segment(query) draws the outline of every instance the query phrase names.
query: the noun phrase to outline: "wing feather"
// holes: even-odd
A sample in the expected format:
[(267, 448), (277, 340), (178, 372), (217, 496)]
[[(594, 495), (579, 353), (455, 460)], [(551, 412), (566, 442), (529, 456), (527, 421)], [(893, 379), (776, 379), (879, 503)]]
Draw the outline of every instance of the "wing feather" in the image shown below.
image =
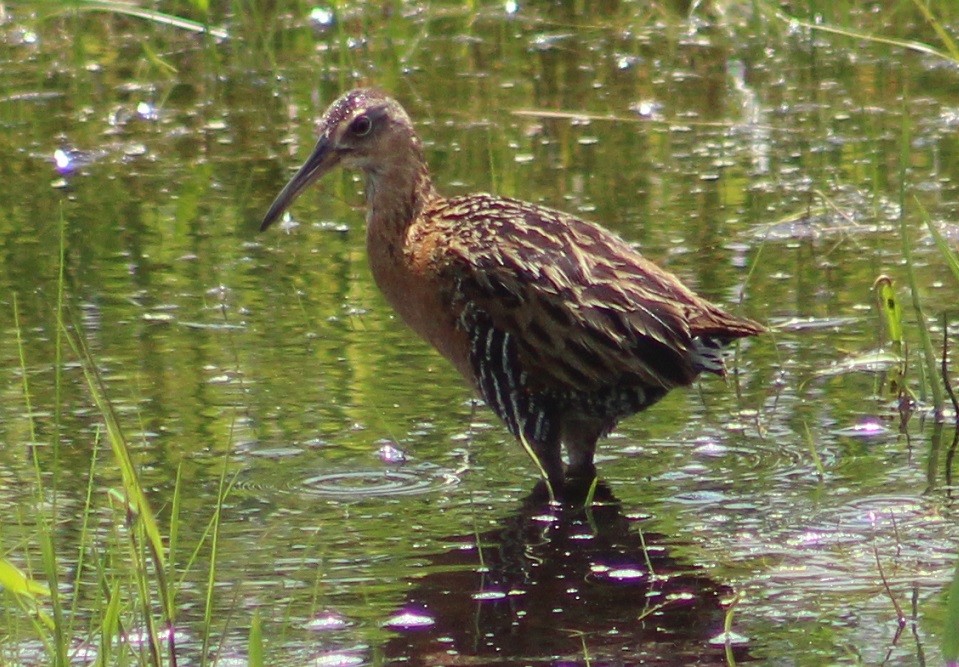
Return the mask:
[(618, 237), (597, 226), (560, 212), (514, 200), (474, 196), (443, 201), (441, 210), (428, 212), (430, 221), (445, 242), (432, 244), (434, 269), (449, 288), (448, 300), (456, 307), (478, 308), (487, 315), (495, 327), (515, 337), (520, 361), (531, 379), (553, 390), (593, 391), (613, 385), (640, 385), (669, 388), (691, 382), (700, 369), (695, 367), (694, 337), (715, 331), (731, 337), (759, 332), (759, 326), (728, 314), (692, 293), (673, 275), (652, 264)]

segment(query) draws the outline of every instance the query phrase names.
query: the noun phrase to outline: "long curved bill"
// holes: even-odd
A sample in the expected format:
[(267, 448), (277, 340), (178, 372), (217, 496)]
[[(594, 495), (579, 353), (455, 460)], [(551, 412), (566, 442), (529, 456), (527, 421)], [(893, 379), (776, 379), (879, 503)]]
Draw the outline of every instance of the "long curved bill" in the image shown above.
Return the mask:
[(293, 202), (309, 185), (318, 179), (335, 166), (339, 159), (337, 153), (332, 149), (331, 144), (327, 137), (321, 136), (309, 158), (283, 188), (277, 196), (266, 213), (260, 226), (260, 231), (265, 230), (274, 223)]

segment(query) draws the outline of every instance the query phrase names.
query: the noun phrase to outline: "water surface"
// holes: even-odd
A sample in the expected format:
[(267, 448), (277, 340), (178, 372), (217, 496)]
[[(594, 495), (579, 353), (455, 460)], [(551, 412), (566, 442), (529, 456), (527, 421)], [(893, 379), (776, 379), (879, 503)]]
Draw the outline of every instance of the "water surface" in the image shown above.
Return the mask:
[[(224, 5), (210, 15), (230, 36), (220, 39), (108, 11), (44, 15), (40, 6), (9, 7), (0, 24), (0, 309), (3, 397), (0, 401), (0, 495), (12, 509), (0, 523), (4, 555), (23, 565), (34, 551), (35, 461), (58, 480), (58, 540), (68, 564), (79, 540), (93, 450), (95, 530), (108, 535), (115, 518), (106, 493), (120, 478), (100, 438), (102, 423), (69, 350), (58, 363), (56, 319), (61, 240), (67, 317), (83, 332), (135, 451), (152, 503), (167, 518), (178, 469), (183, 486), (178, 552), (181, 664), (198, 664), (209, 548), (186, 566), (212, 515), (224, 464), (235, 484), (223, 508), (214, 600), (219, 629), (214, 654), (226, 664), (243, 664), (252, 612), (262, 615), (271, 664), (724, 664), (723, 622), (733, 604), (731, 654), (774, 664), (868, 663), (923, 664), (938, 657), (944, 591), (953, 569), (958, 532), (947, 457), (953, 433), (934, 430), (920, 375), (915, 317), (907, 313), (908, 381), (918, 401), (904, 421), (880, 368), (855, 361), (886, 346), (871, 289), (879, 274), (890, 274), (908, 307), (899, 231), (901, 189), (922, 297), (937, 346), (942, 342), (941, 313), (955, 307), (957, 289), (921, 222), (919, 203), (956, 245), (958, 92), (956, 66), (929, 55), (808, 30), (732, 4), (725, 15), (678, 3), (496, 4), (468, 11), (457, 4), (268, 8), (233, 16)], [(315, 116), (345, 88), (372, 83), (393, 91), (417, 121), (438, 186), (448, 195), (487, 190), (555, 206), (604, 223), (706, 296), (771, 326), (771, 334), (742, 345), (728, 383), (711, 377), (623, 424), (598, 452), (605, 486), (594, 509), (551, 507), (531, 495), (537, 478), (521, 450), (441, 358), (405, 330), (376, 291), (366, 265), (361, 186), (351, 175), (333, 174), (296, 204), (280, 228), (257, 234), (261, 214), (312, 145)], [(899, 23), (839, 12), (826, 17), (933, 43), (935, 36), (917, 15)], [(10, 612), (19, 640), (0, 649), (9, 664), (38, 663), (29, 626)]]

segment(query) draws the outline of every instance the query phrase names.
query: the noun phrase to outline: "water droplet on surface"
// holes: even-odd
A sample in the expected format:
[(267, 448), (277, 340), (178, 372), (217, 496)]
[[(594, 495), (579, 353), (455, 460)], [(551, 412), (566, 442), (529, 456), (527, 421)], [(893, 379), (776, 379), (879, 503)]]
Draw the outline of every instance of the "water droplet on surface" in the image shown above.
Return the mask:
[(277, 460), (297, 456), (303, 453), (303, 449), (296, 447), (276, 447), (272, 448), (267, 448), (251, 451), (249, 455), (263, 458)]
[(717, 491), (701, 490), (697, 491), (691, 491), (675, 494), (668, 499), (681, 504), (692, 505), (702, 505), (718, 503), (722, 502), (725, 498), (725, 494)]
[(646, 118), (660, 118), (663, 106), (661, 103), (651, 100), (641, 100), (630, 106), (630, 109), (639, 116)]
[(134, 144), (129, 144), (123, 147), (122, 151), (125, 157), (139, 157), (147, 154), (148, 150), (145, 144), (139, 143), (132, 143)]
[(697, 462), (693, 462), (686, 465), (681, 468), (681, 472), (691, 477), (697, 477), (706, 474), (710, 469), (706, 466)]
[(508, 595), (501, 591), (495, 591), (491, 590), (489, 591), (482, 591), (471, 595), (471, 598), (475, 600), (482, 601), (498, 600), (503, 599)]
[(61, 148), (55, 150), (53, 156), (54, 165), (57, 172), (63, 175), (71, 174), (82, 167), (88, 166), (98, 159), (104, 156), (105, 152), (101, 150), (95, 151), (89, 151), (72, 148)]
[(61, 149), (56, 149), (54, 152), (54, 161), (57, 171), (62, 173), (70, 171), (72, 161), (69, 153)]
[(723, 632), (709, 639), (708, 644), (715, 646), (723, 646), (727, 644), (738, 646), (748, 644), (749, 641), (747, 637), (734, 632)]
[(320, 632), (343, 629), (351, 625), (350, 621), (345, 617), (339, 613), (330, 611), (322, 613), (309, 621), (304, 625), (305, 629)]
[(166, 323), (174, 321), (175, 318), (173, 313), (168, 312), (147, 312), (142, 315), (142, 319), (147, 322)]
[(836, 435), (849, 437), (862, 438), (870, 438), (884, 436), (890, 433), (890, 429), (883, 424), (875, 420), (865, 420), (849, 427), (833, 430), (832, 433)]
[(289, 211), (283, 212), (277, 228), (286, 233), (289, 233), (293, 230), (298, 227), (300, 223), (296, 222), (292, 217)]
[(646, 577), (646, 572), (638, 568), (619, 568), (611, 569), (606, 572), (606, 577), (613, 580), (626, 581), (642, 579)]
[(379, 447), (377, 451), (377, 455), (382, 462), (390, 464), (398, 464), (406, 461), (406, 453), (401, 449), (393, 441), (384, 440), (379, 442)]
[(335, 25), (335, 15), (332, 9), (325, 7), (314, 7), (309, 14), (309, 21), (315, 28), (326, 29)]
[(408, 609), (402, 611), (388, 619), (384, 624), (385, 627), (399, 630), (406, 629), (414, 629), (430, 627), (435, 624), (435, 619), (422, 610), (414, 609)]
[(150, 103), (145, 101), (142, 101), (137, 104), (136, 112), (143, 120), (157, 120), (159, 116), (158, 111), (155, 106)]
[(360, 655), (343, 652), (334, 652), (321, 655), (306, 663), (312, 667), (350, 667), (363, 664), (367, 661)]
[(695, 456), (707, 458), (716, 458), (724, 456), (728, 453), (728, 448), (712, 438), (708, 437), (696, 438), (695, 445), (693, 452)]

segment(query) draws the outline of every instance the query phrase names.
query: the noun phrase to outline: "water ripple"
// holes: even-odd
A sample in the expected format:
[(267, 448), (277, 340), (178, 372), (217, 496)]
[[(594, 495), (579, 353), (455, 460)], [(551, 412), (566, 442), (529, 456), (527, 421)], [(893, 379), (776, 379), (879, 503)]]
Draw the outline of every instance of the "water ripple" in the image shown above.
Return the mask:
[(370, 497), (413, 495), (427, 493), (451, 487), (459, 483), (459, 479), (455, 474), (442, 470), (407, 469), (397, 470), (370, 469), (364, 470), (326, 473), (309, 478), (302, 482), (302, 490), (311, 495), (354, 499)]
[[(935, 510), (922, 500), (911, 497), (889, 495), (862, 498), (830, 508), (820, 516), (777, 531), (774, 540), (768, 535), (760, 550), (779, 563), (768, 572), (768, 584), (772, 590), (784, 585), (789, 591), (800, 585), (805, 589), (855, 591), (874, 590), (881, 567), (890, 585), (911, 585), (921, 581), (940, 583), (952, 568), (954, 549), (950, 543), (942, 539), (943, 532), (956, 533)], [(740, 543), (738, 551), (745, 555), (749, 549)]]

